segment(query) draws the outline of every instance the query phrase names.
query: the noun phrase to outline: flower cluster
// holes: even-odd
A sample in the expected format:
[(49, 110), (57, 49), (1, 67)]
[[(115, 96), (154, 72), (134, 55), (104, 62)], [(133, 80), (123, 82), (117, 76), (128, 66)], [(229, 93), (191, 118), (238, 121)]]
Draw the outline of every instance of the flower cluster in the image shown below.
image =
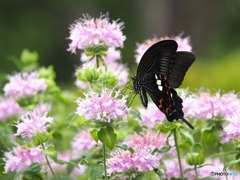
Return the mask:
[(162, 147), (167, 146), (166, 143), (167, 139), (167, 135), (165, 134), (160, 134), (156, 132), (152, 131), (146, 131), (148, 132), (143, 132), (139, 134), (136, 134), (136, 133), (128, 137), (123, 143), (130, 147), (139, 147), (137, 146), (147, 147), (151, 149), (152, 151), (157, 148), (157, 149), (161, 149)]
[(224, 132), (222, 132), (221, 137), (221, 143), (231, 143), (233, 138), (240, 140), (240, 111), (236, 111), (234, 115), (226, 117), (226, 120), (230, 123), (224, 128)]
[(225, 117), (234, 115), (238, 110), (238, 108), (240, 104), (240, 100), (239, 100), (237, 95), (232, 92), (231, 92), (221, 95), (219, 91), (214, 94), (210, 94), (209, 92), (205, 92), (201, 91), (197, 94), (195, 94), (185, 97), (181, 97), (184, 99), (183, 104), (184, 107), (183, 110), (185, 113), (187, 118), (192, 118), (193, 116), (196, 120), (203, 119), (213, 119), (218, 116)]
[(18, 115), (22, 113), (23, 111), (22, 109), (17, 102), (16, 102), (12, 99), (10, 98), (6, 98), (8, 99), (0, 99), (0, 121), (4, 121), (11, 117), (15, 115)]
[[(156, 125), (161, 124), (165, 118), (165, 115), (160, 111), (159, 110), (154, 103), (150, 102), (147, 109), (145, 108), (139, 108), (139, 111), (141, 115), (141, 121), (139, 123), (143, 126), (145, 126), (151, 128), (156, 127)], [(151, 114), (151, 116), (148, 115)]]
[(104, 45), (112, 47), (123, 47), (123, 42), (126, 38), (123, 34), (121, 30), (122, 30), (124, 23), (122, 22), (118, 23), (118, 20), (111, 23), (110, 24), (109, 19), (107, 13), (106, 15), (102, 15), (101, 17), (96, 19), (92, 18), (88, 15), (84, 15), (84, 18), (79, 19), (76, 23), (71, 25), (70, 30), (70, 35), (69, 39), (72, 41), (69, 46), (68, 50), (72, 52), (72, 53), (76, 53), (76, 49), (86, 49), (84, 48), (94, 45), (92, 44), (99, 45)]
[(17, 133), (14, 135), (19, 136), (20, 134), (23, 138), (30, 137), (31, 137), (37, 134), (38, 133), (45, 133), (47, 130), (49, 126), (48, 122), (49, 123), (50, 123), (54, 120), (52, 119), (54, 118), (46, 117), (46, 115), (42, 115), (40, 116), (38, 115), (34, 112), (27, 112), (26, 114), (22, 115), (21, 119), (22, 120), (15, 125), (17, 128)]
[(181, 33), (179, 36), (167, 37), (169, 36), (158, 38), (148, 39), (143, 42), (142, 44), (138, 43), (135, 52), (135, 59), (137, 63), (139, 63), (141, 59), (142, 56), (147, 49), (154, 44), (160, 41), (165, 40), (171, 39), (176, 41), (178, 45), (178, 47), (177, 51), (187, 51), (191, 52), (192, 50), (192, 46), (190, 44), (190, 37), (182, 38), (181, 35), (182, 37)]
[(109, 174), (115, 173), (119, 172), (117, 173), (131, 174), (129, 178), (135, 178), (138, 173), (138, 172), (149, 171), (153, 170), (153, 169), (158, 167), (160, 163), (159, 158), (155, 155), (150, 153), (152, 152), (150, 148), (146, 147), (142, 147), (138, 146), (140, 147), (134, 149), (133, 155), (130, 151), (126, 150), (119, 149), (115, 150), (110, 153), (110, 158), (107, 159), (107, 164), (109, 168), (108, 171)]
[[(195, 94), (184, 91), (179, 91), (180, 96), (183, 100), (183, 109), (185, 118), (194, 118), (195, 120), (206, 119), (214, 119), (217, 117), (221, 117), (226, 120), (231, 122), (231, 120), (227, 120), (231, 117), (237, 112), (239, 111), (238, 108), (240, 105), (240, 100), (238, 99), (238, 95), (231, 92), (221, 95), (219, 91), (214, 94), (208, 93), (210, 92), (200, 91)], [(151, 128), (157, 125), (162, 122), (165, 117), (163, 113), (159, 111), (159, 109), (153, 103), (149, 103), (149, 107), (147, 109), (139, 108), (139, 111), (141, 115), (141, 119), (140, 124)], [(151, 118), (150, 119), (149, 114), (152, 114)]]
[(73, 150), (73, 154), (79, 159), (82, 154), (82, 152), (89, 150), (90, 150), (96, 145), (97, 145), (96, 141), (94, 140), (88, 131), (84, 130), (82, 130), (77, 133), (73, 139), (72, 143), (71, 141), (71, 146)]
[(12, 151), (8, 152), (5, 153), (5, 158), (2, 159), (6, 162), (5, 169), (5, 173), (7, 173), (11, 171), (16, 171), (18, 172), (34, 163), (34, 162), (43, 163), (45, 162), (45, 158), (43, 154), (41, 154), (42, 151), (43, 150), (38, 147), (35, 147), (29, 148), (25, 146), (19, 146), (15, 148)]
[(44, 79), (38, 77), (38, 73), (36, 72), (26, 73), (26, 72), (24, 73), (18, 73), (12, 76), (8, 76), (9, 81), (10, 82), (6, 84), (3, 89), (5, 94), (5, 96), (11, 96), (15, 98), (20, 98), (26, 96), (31, 96), (35, 95), (39, 92), (46, 89), (47, 87), (47, 86)]
[(115, 95), (112, 98), (112, 96), (114, 92), (111, 90), (104, 88), (101, 94), (99, 94), (95, 92), (91, 92), (91, 94), (85, 94), (86, 98), (84, 99), (79, 97), (76, 101), (78, 105), (77, 112), (75, 113), (81, 116), (83, 116), (84, 115), (87, 120), (92, 120), (110, 123), (114, 120), (118, 118), (122, 118), (124, 122), (125, 120), (126, 122), (126, 117), (128, 113), (129, 109), (129, 108), (126, 107), (126, 97), (124, 96), (123, 95), (122, 99), (118, 99), (120, 96), (120, 91), (117, 91)]

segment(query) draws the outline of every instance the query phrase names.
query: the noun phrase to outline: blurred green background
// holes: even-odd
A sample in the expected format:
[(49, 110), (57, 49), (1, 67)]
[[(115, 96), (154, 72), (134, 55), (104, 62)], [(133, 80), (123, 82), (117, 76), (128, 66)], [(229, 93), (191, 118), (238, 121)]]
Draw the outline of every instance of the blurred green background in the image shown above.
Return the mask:
[[(166, 36), (177, 35), (184, 32), (184, 37), (189, 35), (191, 38), (193, 49), (197, 57), (197, 60), (190, 69), (183, 84), (183, 87), (190, 87), (191, 90), (202, 87), (213, 89), (223, 89), (226, 91), (234, 90), (239, 91), (240, 87), (239, 83), (240, 51), (240, 0), (234, 0), (229, 1), (223, 0), (204, 0), (200, 1), (178, 0), (78, 0), (43, 0), (39, 1), (27, 0), (0, 0), (0, 74), (11, 73), (16, 69), (13, 63), (9, 60), (11, 55), (19, 57), (23, 49), (27, 48), (32, 51), (35, 50), (39, 52), (40, 59), (40, 63), (45, 66), (53, 64), (57, 75), (57, 81), (62, 85), (73, 85), (74, 78), (73, 74), (75, 68), (79, 63), (80, 54), (70, 54), (66, 50), (70, 41), (66, 38), (69, 36), (69, 26), (84, 13), (87, 13), (93, 17), (99, 17), (101, 11), (103, 13), (109, 12), (111, 21), (120, 18), (125, 24), (124, 33), (127, 37), (122, 51), (123, 59), (128, 62), (133, 68), (137, 67), (133, 56), (136, 42), (141, 42), (148, 38)], [(3, 80), (0, 86), (4, 84)]]

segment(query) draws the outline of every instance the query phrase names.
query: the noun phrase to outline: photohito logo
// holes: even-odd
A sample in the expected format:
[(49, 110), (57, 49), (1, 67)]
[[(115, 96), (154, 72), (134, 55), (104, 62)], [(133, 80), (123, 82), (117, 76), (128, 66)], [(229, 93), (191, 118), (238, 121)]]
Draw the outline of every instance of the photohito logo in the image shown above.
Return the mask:
[(212, 175), (210, 176), (238, 176), (238, 173), (236, 172), (213, 172), (213, 170), (210, 174)]

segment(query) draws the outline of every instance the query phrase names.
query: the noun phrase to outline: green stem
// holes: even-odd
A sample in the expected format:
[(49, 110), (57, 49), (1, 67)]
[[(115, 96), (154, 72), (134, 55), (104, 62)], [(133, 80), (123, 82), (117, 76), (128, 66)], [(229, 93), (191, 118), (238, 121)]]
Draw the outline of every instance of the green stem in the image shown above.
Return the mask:
[(181, 175), (181, 179), (183, 179), (183, 175), (182, 166), (181, 162), (180, 153), (177, 140), (177, 132), (176, 131), (178, 130), (174, 129), (173, 131), (175, 144), (176, 149), (177, 153), (179, 167)]
[(96, 55), (96, 65), (98, 69), (99, 66), (99, 55)]
[[(48, 167), (49, 167), (52, 174), (55, 180), (58, 180), (51, 166), (47, 156), (45, 155), (44, 154)], [(42, 142), (42, 147), (44, 151), (45, 149), (45, 147), (43, 143)]]
[(107, 177), (107, 173), (106, 160), (106, 147), (103, 143), (103, 160), (104, 166), (105, 180), (109, 179)]
[(198, 180), (198, 176), (197, 167), (198, 166), (194, 165), (194, 168), (196, 176), (196, 180)]

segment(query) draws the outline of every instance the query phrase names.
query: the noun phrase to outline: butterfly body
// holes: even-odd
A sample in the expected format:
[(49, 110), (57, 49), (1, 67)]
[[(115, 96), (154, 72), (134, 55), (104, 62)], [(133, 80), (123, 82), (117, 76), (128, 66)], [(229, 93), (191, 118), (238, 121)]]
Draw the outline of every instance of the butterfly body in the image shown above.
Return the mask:
[(140, 61), (137, 71), (137, 75), (132, 77), (135, 92), (140, 95), (141, 101), (144, 106), (147, 107), (148, 103), (147, 93), (151, 98), (152, 100), (158, 108), (161, 111), (165, 114), (167, 119), (171, 122), (174, 120), (182, 119), (189, 127), (193, 129), (193, 126), (189, 122), (184, 119), (184, 114), (182, 110), (182, 99), (178, 96), (176, 91), (172, 88), (176, 88), (180, 86), (184, 78), (186, 72), (191, 65), (195, 59), (195, 54), (188, 52), (177, 52), (177, 43), (172, 40), (165, 40), (157, 43), (153, 45), (145, 52)]

